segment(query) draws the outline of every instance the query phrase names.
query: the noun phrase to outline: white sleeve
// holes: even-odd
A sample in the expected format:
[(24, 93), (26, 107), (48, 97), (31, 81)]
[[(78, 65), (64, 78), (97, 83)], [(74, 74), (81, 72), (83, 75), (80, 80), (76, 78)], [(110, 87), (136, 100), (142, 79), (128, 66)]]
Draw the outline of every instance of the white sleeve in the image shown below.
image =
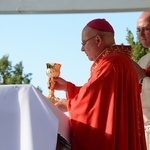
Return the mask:
[[(147, 122), (150, 122), (150, 77), (145, 77), (143, 80), (142, 87), (141, 98), (143, 111), (144, 123), (147, 124)], [(150, 53), (148, 54), (147, 54), (140, 59), (138, 63), (143, 69), (147, 69), (150, 65)]]
[(150, 65), (150, 53), (147, 54), (141, 58), (138, 62), (138, 63), (143, 69), (147, 69)]
[(143, 111), (144, 123), (146, 123), (150, 121), (150, 77), (145, 77), (143, 80), (142, 87), (141, 98)]
[[(150, 93), (150, 77), (145, 77), (144, 79), (143, 77), (142, 90), (149, 90), (149, 95)], [(150, 98), (150, 97), (149, 96), (149, 98)]]

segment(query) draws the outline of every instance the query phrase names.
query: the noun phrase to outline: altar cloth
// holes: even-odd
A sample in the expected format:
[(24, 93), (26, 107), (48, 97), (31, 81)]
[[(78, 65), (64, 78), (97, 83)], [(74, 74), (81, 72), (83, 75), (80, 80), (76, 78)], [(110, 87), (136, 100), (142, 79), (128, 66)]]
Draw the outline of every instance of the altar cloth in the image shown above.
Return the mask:
[(70, 142), (70, 133), (69, 118), (64, 114), (49, 100), (40, 92), (32, 85), (28, 84), (24, 85), (22, 84), (20, 85), (0, 85), (0, 150), (55, 150), (57, 142), (57, 134), (61, 135), (67, 142)]

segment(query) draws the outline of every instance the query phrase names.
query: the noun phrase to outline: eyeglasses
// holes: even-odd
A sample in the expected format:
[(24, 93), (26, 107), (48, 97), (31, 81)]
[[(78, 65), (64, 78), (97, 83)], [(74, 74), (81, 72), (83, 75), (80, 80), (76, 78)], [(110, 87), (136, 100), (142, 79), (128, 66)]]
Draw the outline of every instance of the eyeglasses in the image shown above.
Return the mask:
[(87, 42), (97, 36), (97, 35), (94, 36), (86, 40), (81, 43), (83, 47), (84, 46), (85, 46)]

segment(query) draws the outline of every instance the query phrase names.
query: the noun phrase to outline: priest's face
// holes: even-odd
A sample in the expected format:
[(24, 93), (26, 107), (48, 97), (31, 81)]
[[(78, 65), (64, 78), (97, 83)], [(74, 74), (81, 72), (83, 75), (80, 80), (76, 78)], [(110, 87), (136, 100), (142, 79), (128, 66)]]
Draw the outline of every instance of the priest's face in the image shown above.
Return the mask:
[(100, 37), (100, 36), (95, 33), (91, 32), (91, 29), (90, 29), (87, 27), (83, 29), (82, 36), (82, 44), (81, 42), (82, 46), (81, 51), (85, 52), (85, 53), (87, 56), (89, 60), (93, 61), (98, 57), (99, 53), (99, 47), (97, 46), (98, 44), (97, 40), (98, 42)]
[(146, 12), (142, 14), (139, 18), (137, 22), (137, 29), (138, 37), (140, 41), (145, 48), (150, 48), (150, 12)]

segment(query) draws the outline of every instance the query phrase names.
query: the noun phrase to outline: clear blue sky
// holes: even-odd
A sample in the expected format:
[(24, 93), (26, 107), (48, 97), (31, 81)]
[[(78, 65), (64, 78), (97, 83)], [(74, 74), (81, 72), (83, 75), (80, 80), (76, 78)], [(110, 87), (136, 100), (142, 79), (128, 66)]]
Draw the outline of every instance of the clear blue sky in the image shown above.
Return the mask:
[[(9, 55), (9, 60), (12, 61), (12, 66), (21, 61), (22, 61), (24, 68), (24, 73), (33, 73), (31, 83), (34, 87), (40, 86), (43, 91), (43, 95), (47, 96), (48, 92), (47, 87), (46, 64), (48, 62), (56, 62), (62, 64), (61, 71), (61, 76), (65, 79), (73, 82), (78, 85), (84, 84), (87, 80), (89, 76), (89, 72), (92, 62), (90, 62), (85, 54), (81, 50), (81, 34), (82, 30), (86, 23), (93, 19), (98, 18), (104, 18), (111, 23), (114, 28), (115, 32), (115, 36), (116, 44), (127, 44), (126, 38), (127, 34), (127, 28), (132, 31), (136, 39), (136, 22), (138, 17), (140, 16), (141, 12), (130, 12), (120, 13), (97, 13), (75, 14), (61, 14), (29, 15), (0, 15), (0, 58), (5, 55)], [(59, 97), (63, 97), (65, 96), (63, 92), (56, 92), (55, 95)]]

